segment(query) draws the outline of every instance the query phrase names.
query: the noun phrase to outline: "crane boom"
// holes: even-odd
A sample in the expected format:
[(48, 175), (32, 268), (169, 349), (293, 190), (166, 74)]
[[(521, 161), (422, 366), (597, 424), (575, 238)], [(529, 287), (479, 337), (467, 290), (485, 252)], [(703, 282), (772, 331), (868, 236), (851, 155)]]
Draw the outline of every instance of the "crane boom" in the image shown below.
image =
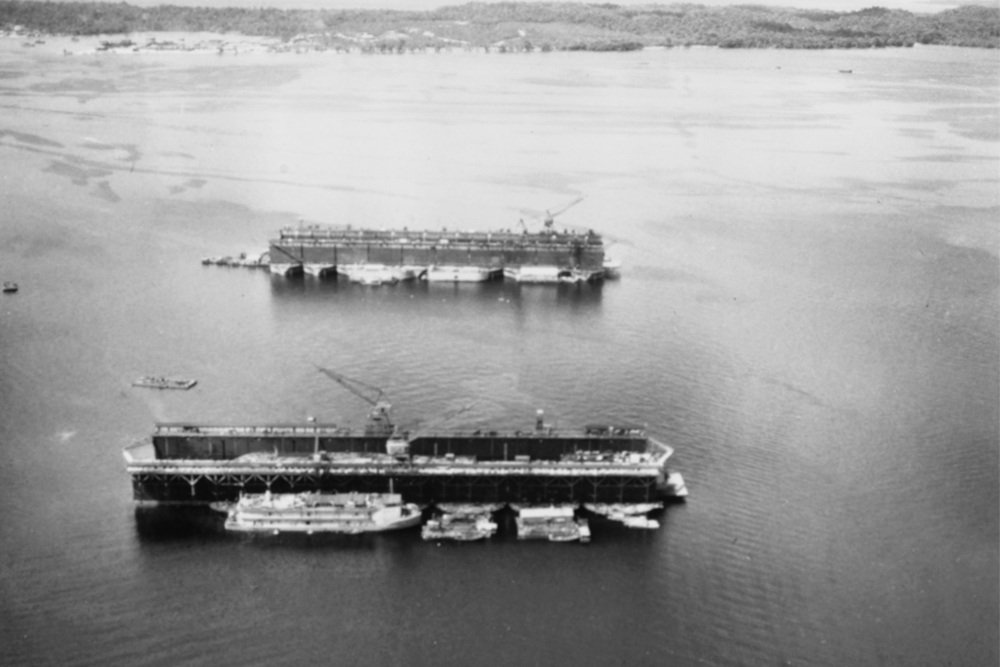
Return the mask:
[(391, 404), (383, 399), (384, 393), (382, 389), (361, 381), (322, 367), (316, 366), (318, 370), (346, 388), (352, 393), (373, 406), (369, 414), (365, 431), (367, 435), (391, 435), (394, 430), (391, 418)]
[[(358, 397), (372, 405), (377, 405), (381, 400), (384, 394), (383, 390), (374, 386), (322, 367), (317, 366), (318, 370), (343, 386)], [(374, 398), (371, 396), (374, 392)]]

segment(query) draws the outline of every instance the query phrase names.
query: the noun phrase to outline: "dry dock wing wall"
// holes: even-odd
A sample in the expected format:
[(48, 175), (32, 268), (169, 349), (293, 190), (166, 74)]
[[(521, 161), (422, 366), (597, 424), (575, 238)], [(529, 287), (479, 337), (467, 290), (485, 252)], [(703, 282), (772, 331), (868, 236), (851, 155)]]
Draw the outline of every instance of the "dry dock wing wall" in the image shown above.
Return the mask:
[(529, 434), (509, 434), (487, 433), (482, 435), (462, 436), (445, 435), (441, 436), (429, 435), (419, 436), (410, 441), (410, 453), (414, 456), (440, 457), (451, 454), (457, 457), (474, 457), (480, 461), (509, 461), (528, 456), (530, 460), (557, 461), (566, 455), (581, 451), (632, 452), (640, 453), (647, 450), (645, 438), (625, 437), (552, 436)]
[(307, 228), (302, 230), (283, 229), (280, 238), (269, 241), (271, 262), (325, 265), (379, 264), (406, 266), (474, 266), (488, 268), (531, 266), (549, 266), (594, 271), (603, 270), (604, 250), (602, 238), (595, 233), (577, 234), (559, 233), (545, 234), (416, 232), (377, 232), (369, 230), (328, 230)]
[[(386, 454), (386, 437), (365, 435), (331, 425), (289, 426), (268, 426), (233, 428), (216, 426), (169, 425), (163, 423), (151, 437), (157, 460), (177, 459), (194, 460), (229, 460), (252, 453), (307, 456), (317, 452)], [(648, 448), (645, 437), (621, 436), (554, 435), (535, 432), (502, 433), (489, 431), (463, 434), (420, 435), (409, 440), (411, 456), (438, 457), (473, 457), (480, 461), (510, 461), (526, 456), (532, 460), (557, 461), (563, 456), (577, 452), (644, 452)]]
[(386, 436), (369, 436), (332, 426), (306, 427), (284, 426), (241, 428), (198, 426), (174, 426), (161, 425), (151, 438), (158, 460), (206, 460), (225, 461), (249, 454), (267, 454), (308, 456), (321, 451), (332, 452), (349, 452), (377, 454), (386, 452)]

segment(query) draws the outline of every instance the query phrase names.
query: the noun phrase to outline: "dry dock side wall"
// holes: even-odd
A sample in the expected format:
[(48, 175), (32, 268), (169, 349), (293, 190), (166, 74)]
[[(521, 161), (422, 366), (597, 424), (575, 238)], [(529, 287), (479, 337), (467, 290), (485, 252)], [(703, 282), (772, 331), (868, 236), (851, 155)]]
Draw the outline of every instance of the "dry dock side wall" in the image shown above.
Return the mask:
[(152, 501), (169, 504), (201, 504), (222, 500), (236, 500), (241, 493), (294, 493), (310, 491), (327, 492), (400, 493), (405, 501), (420, 503), (447, 502), (473, 502), (568, 503), (572, 502), (621, 503), (653, 502), (657, 497), (657, 477), (652, 475), (604, 474), (596, 470), (586, 475), (481, 474), (467, 475), (453, 473), (427, 474), (401, 470), (390, 474), (381, 474), (358, 468), (354, 472), (331, 474), (319, 469), (313, 472), (281, 473), (262, 469), (180, 474), (166, 471), (133, 474), (134, 498), (139, 501)]

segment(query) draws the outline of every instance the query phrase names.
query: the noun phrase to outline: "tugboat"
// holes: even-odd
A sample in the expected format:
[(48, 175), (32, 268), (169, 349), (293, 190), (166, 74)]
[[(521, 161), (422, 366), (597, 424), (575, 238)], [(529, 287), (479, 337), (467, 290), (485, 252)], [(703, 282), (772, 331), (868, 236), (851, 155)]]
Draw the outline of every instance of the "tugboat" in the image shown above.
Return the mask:
[(310, 492), (294, 494), (274, 494), (267, 492), (263, 494), (245, 494), (229, 510), (225, 525), (226, 530), (244, 532), (271, 533), (290, 532), (310, 534), (317, 533), (339, 533), (354, 534), (402, 529), (418, 525), (421, 520), (421, 510), (415, 503), (403, 504), (400, 494), (363, 494), (359, 493), (329, 494)]

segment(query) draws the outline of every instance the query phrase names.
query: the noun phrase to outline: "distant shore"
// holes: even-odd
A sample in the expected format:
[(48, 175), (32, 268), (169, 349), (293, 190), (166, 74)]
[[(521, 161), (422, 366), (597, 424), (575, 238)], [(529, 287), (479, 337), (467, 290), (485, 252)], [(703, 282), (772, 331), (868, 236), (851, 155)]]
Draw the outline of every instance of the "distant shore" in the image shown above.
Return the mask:
[(177, 54), (210, 54), (231, 55), (259, 53), (271, 53), (295, 51), (279, 38), (236, 35), (231, 34), (186, 32), (142, 33), (122, 35), (89, 35), (85, 36), (53, 35), (32, 31), (4, 31), (0, 36), (8, 48), (16, 46), (51, 55), (78, 56), (105, 53), (113, 54), (146, 53)]
[[(52, 35), (65, 35), (73, 43), (96, 39), (93, 51), (155, 51), (160, 52), (213, 51), (217, 53), (330, 51), (376, 53), (461, 49), (502, 53), (544, 51), (628, 51), (651, 47), (713, 46), (723, 48), (823, 49), (909, 47), (918, 44), (1000, 48), (1000, 7), (964, 6), (929, 15), (875, 7), (853, 12), (790, 9), (753, 5), (710, 7), (689, 4), (626, 6), (611, 4), (532, 3), (473, 3), (424, 11), (350, 10), (296, 10), (160, 6), (139, 7), (123, 3), (73, 3), (0, 0), (0, 33), (20, 40), (25, 49), (44, 46)], [(65, 47), (66, 52), (75, 54), (80, 48)]]

